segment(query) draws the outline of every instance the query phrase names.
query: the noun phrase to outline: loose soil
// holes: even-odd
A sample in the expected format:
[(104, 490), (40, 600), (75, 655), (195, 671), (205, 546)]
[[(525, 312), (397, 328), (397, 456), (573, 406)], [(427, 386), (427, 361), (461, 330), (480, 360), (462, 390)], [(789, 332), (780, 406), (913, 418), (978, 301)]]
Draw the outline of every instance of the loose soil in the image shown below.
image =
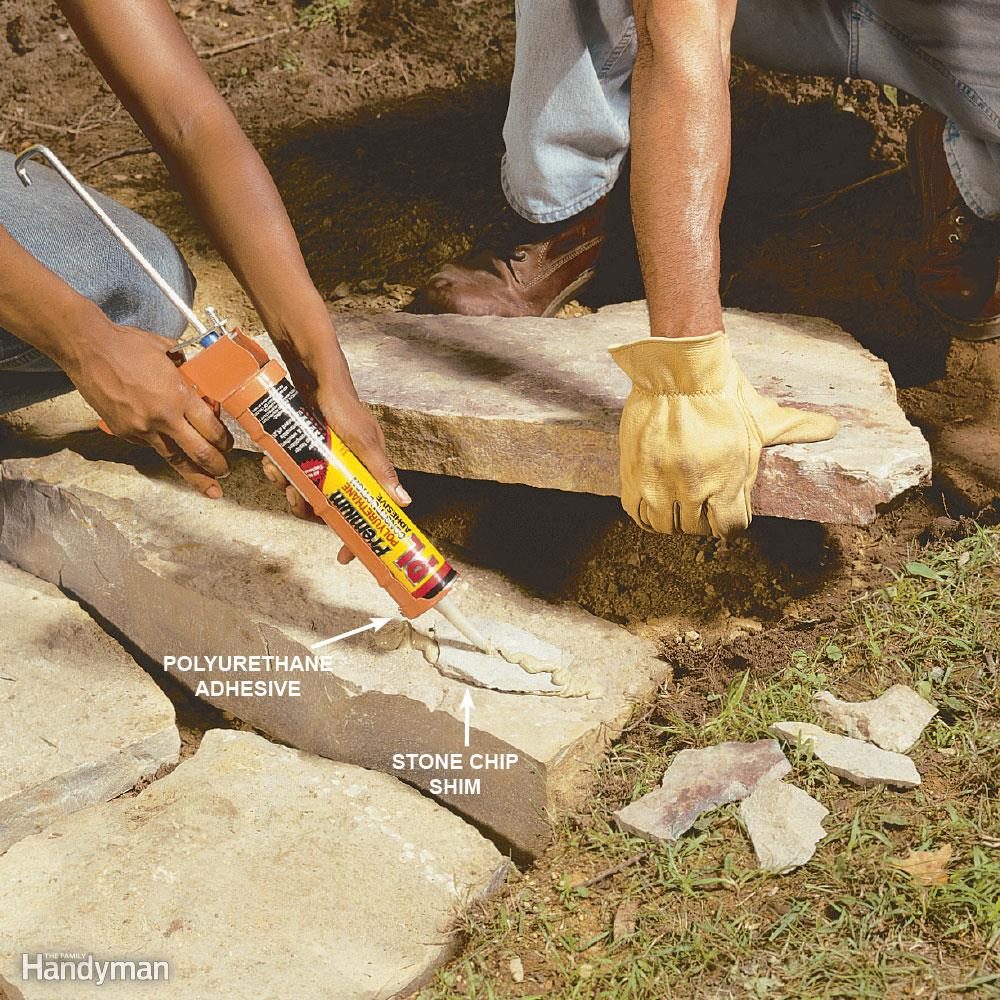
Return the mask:
[[(934, 482), (900, 500), (867, 529), (759, 519), (744, 538), (726, 547), (712, 540), (654, 538), (638, 531), (611, 500), (408, 473), (416, 519), (463, 558), (499, 569), (528, 590), (553, 601), (570, 601), (660, 640), (677, 673), (671, 695), (677, 713), (693, 715), (744, 670), (763, 677), (784, 666), (788, 653), (824, 633), (846, 604), (873, 587), (923, 541), (967, 535), (966, 518), (995, 521), (1000, 474), (1000, 347), (950, 343), (911, 299), (909, 269), (919, 250), (919, 212), (904, 169), (906, 128), (920, 110), (914, 99), (864, 83), (786, 77), (737, 64), (733, 80), (734, 172), (723, 230), (723, 299), (730, 307), (829, 316), (890, 362), (906, 412), (932, 442)], [(514, 38), (513, 4), (505, 0), (453, 3), (442, 0), (323, 0), (307, 5), (287, 0), (184, 0), (173, 7), (221, 90), (268, 163), (285, 198), (317, 285), (336, 310), (402, 308), (413, 289), (442, 263), (473, 246), (504, 209), (497, 173)], [(1, 0), (0, 148), (14, 150), (39, 139), (51, 145), (86, 181), (149, 217), (174, 237), (200, 280), (201, 296), (255, 326), (246, 301), (200, 232), (162, 165), (89, 62), (51, 2)], [(618, 188), (604, 274), (577, 310), (642, 296), (623, 185)], [(221, 721), (188, 704), (183, 710), (193, 732)], [(3, 440), (4, 454), (25, 446)]]

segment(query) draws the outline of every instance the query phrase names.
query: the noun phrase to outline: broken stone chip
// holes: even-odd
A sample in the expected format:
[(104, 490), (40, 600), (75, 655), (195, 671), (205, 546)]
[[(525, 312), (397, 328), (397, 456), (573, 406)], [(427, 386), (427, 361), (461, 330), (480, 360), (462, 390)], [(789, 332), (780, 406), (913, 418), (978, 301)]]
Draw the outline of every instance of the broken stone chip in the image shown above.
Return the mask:
[(859, 702), (842, 701), (828, 691), (820, 692), (814, 696), (815, 709), (829, 718), (850, 737), (869, 741), (886, 750), (905, 753), (914, 746), (925, 728), (937, 713), (937, 709), (907, 685), (896, 684), (876, 699)]
[(623, 831), (657, 843), (674, 842), (692, 826), (701, 814), (716, 807), (745, 798), (762, 782), (778, 779), (790, 771), (791, 767), (775, 739), (750, 742), (727, 742), (703, 749), (680, 751), (665, 773), (660, 787), (614, 813), (618, 825)]
[(827, 835), (821, 824), (829, 812), (820, 802), (798, 787), (781, 781), (769, 781), (760, 784), (740, 805), (740, 815), (753, 845), (761, 869), (777, 874), (784, 874), (808, 862), (813, 857), (817, 844)]
[(881, 783), (903, 788), (913, 788), (920, 785), (921, 778), (912, 760), (904, 755), (882, 749), (864, 741), (828, 732), (820, 727), (802, 722), (782, 721), (772, 725), (769, 730), (772, 734), (800, 747), (811, 746), (815, 755), (834, 773), (862, 787)]

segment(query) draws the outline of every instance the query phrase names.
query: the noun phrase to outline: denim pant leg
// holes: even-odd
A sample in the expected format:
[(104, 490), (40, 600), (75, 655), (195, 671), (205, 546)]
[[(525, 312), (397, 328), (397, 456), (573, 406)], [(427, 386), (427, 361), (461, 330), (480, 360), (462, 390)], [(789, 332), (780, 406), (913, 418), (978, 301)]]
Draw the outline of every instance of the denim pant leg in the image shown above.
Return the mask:
[(544, 224), (569, 218), (598, 200), (614, 186), (629, 146), (630, 77), (635, 56), (635, 29), (630, 0), (516, 0), (517, 38), (510, 104), (504, 129), (505, 151), (501, 173), (504, 192), (510, 204), (522, 217)]
[[(26, 250), (83, 295), (99, 305), (113, 323), (139, 327), (177, 340), (184, 331), (186, 322), (81, 201), (53, 171), (37, 162), (30, 165), (31, 187), (24, 187), (14, 173), (14, 155), (0, 151), (0, 223)], [(73, 389), (72, 383), (47, 356), (0, 329), (0, 412), (7, 412)], [(100, 204), (154, 265), (189, 303), (193, 301), (195, 282), (178, 249), (160, 230), (125, 207), (93, 191)]]
[[(733, 37), (733, 52), (763, 67), (798, 73), (858, 77), (894, 85), (914, 94), (949, 118), (943, 144), (960, 193), (975, 213), (985, 218), (1000, 219), (1000, 58), (996, 55), (1000, 29), (1000, 0), (739, 0)], [(635, 29), (630, 0), (517, 0), (517, 46), (510, 104), (504, 131), (506, 150), (502, 170), (503, 189), (512, 208), (536, 222), (561, 221), (591, 204), (613, 187), (627, 149), (631, 70), (635, 55)]]
[(913, 94), (948, 117), (943, 146), (956, 184), (967, 205), (980, 217), (1000, 220), (1000, 56), (996, 53), (1000, 31), (1000, 2), (987, 0), (743, 0), (738, 6), (733, 39), (733, 52), (763, 67), (793, 72), (855, 77), (893, 85)]

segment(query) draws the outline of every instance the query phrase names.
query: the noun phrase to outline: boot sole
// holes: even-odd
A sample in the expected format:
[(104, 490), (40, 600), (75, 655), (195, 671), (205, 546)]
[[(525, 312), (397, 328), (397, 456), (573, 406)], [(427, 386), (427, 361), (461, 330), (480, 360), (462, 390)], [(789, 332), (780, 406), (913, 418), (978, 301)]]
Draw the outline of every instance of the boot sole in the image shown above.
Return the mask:
[(560, 293), (546, 308), (541, 314), (542, 318), (551, 318), (584, 287), (593, 279), (596, 273), (596, 269), (592, 268), (583, 272)]
[(1000, 339), (1000, 316), (994, 317), (980, 321), (966, 321), (958, 320), (944, 312), (931, 301), (918, 292), (917, 297), (918, 302), (932, 315), (946, 333), (953, 337), (964, 341), (977, 343), (988, 342)]

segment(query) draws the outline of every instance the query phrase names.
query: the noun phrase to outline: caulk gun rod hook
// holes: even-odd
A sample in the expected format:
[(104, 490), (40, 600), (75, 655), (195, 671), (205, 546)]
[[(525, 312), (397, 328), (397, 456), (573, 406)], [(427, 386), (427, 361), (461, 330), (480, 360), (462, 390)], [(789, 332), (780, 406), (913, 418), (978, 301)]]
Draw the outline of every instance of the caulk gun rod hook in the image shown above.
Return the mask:
[(14, 164), (17, 175), (24, 186), (30, 186), (31, 182), (26, 167), (28, 161), (38, 155), (48, 162), (118, 241), (175, 307), (200, 335), (208, 334), (208, 329), (189, 306), (156, 270), (136, 246), (122, 231), (71, 172), (49, 148), (40, 143), (29, 147), (18, 155)]

